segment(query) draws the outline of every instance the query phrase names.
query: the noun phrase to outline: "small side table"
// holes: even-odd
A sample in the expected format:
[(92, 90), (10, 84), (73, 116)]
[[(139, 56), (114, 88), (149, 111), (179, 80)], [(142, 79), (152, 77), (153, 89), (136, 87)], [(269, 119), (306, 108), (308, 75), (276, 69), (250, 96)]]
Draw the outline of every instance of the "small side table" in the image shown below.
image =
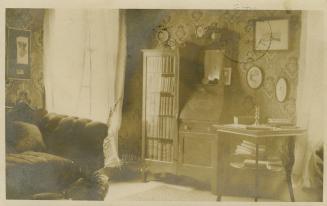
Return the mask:
[(295, 160), (294, 153), (295, 137), (301, 135), (305, 134), (306, 130), (297, 127), (291, 128), (279, 128), (271, 127), (271, 129), (256, 129), (250, 128), (245, 125), (234, 125), (213, 125), (217, 129), (218, 135), (218, 156), (219, 164), (217, 164), (217, 173), (218, 177), (217, 188), (217, 201), (220, 201), (223, 194), (223, 190), (225, 178), (226, 168), (229, 165), (228, 158), (225, 151), (229, 144), (228, 140), (231, 138), (239, 138), (253, 142), (256, 146), (255, 165), (255, 177), (254, 200), (257, 201), (259, 197), (258, 196), (258, 187), (259, 165), (259, 146), (260, 142), (268, 139), (282, 141), (281, 156), (282, 163), (286, 173), (286, 177), (291, 201), (294, 202), (295, 200), (291, 178), (293, 165)]

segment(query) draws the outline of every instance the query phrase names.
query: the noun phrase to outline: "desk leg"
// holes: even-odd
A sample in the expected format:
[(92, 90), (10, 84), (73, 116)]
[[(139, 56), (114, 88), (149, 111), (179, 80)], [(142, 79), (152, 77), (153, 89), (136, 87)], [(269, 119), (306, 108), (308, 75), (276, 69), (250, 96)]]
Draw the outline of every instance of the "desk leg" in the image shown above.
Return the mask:
[(290, 198), (293, 203), (295, 201), (293, 189), (291, 175), (292, 177), (292, 171), (295, 159), (294, 154), (294, 138), (295, 137), (291, 136), (286, 139), (286, 142), (280, 146), (283, 148), (282, 149), (281, 154), (281, 159), (283, 163), (284, 168), (286, 173), (286, 178), (288, 186), (290, 197)]
[(224, 185), (223, 186), (224, 174), (224, 167), (225, 163), (224, 159), (224, 147), (225, 147), (223, 139), (222, 134), (218, 134), (218, 140), (217, 149), (218, 147), (217, 156), (218, 154), (217, 163), (217, 197), (216, 201), (221, 201), (222, 194)]
[(256, 143), (256, 163), (255, 178), (255, 194), (254, 201), (257, 202), (258, 198), (258, 183), (259, 167), (258, 163), (259, 159), (259, 146), (257, 142)]
[(287, 163), (286, 165), (285, 163), (286, 169), (286, 171), (288, 187), (290, 195), (290, 197), (291, 201), (293, 202), (295, 201), (293, 189), (292, 180), (291, 175), (292, 177), (292, 171), (295, 159), (294, 154), (294, 149), (295, 145), (294, 140), (294, 136), (293, 138), (292, 136), (288, 138), (288, 142), (287, 146), (288, 156), (289, 157)]

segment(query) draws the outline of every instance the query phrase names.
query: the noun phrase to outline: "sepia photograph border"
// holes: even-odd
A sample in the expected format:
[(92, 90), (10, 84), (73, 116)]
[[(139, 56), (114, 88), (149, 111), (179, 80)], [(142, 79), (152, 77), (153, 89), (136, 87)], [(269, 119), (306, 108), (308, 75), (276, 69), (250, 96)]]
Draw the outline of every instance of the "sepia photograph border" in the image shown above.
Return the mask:
[[(117, 202), (79, 201), (50, 201), (46, 200), (42, 201), (32, 200), (6, 200), (5, 191), (5, 123), (5, 75), (6, 71), (5, 42), (5, 9), (8, 8), (94, 8), (129, 9), (208, 9), (253, 10), (315, 10), (324, 12), (324, 31), (327, 35), (327, 31), (326, 25), (327, 21), (326, 1), (320, 0), (304, 1), (306, 0), (297, 1), (287, 0), (283, 1), (281, 0), (277, 1), (269, 0), (262, 2), (262, 0), (247, 1), (235, 0), (207, 0), (199, 1), (195, 0), (185, 1), (170, 1), (160, 0), (156, 1), (150, 0), (127, 0), (123, 1), (115, 0), (111, 1), (99, 0), (85, 0), (81, 1), (75, 0), (70, 1), (34, 0), (3, 0), (0, 4), (0, 45), (3, 45), (0, 50), (0, 73), (2, 85), (0, 90), (1, 98), (0, 96), (1, 112), (0, 123), (1, 139), (1, 146), (0, 153), (1, 157), (0, 166), (0, 205), (27, 205), (25, 206), (34, 205), (202, 205), (290, 205), (326, 205), (327, 196), (326, 191), (326, 180), (324, 180), (323, 202), (297, 202), (293, 203), (283, 202), (262, 202), (258, 203), (248, 202), (179, 202), (172, 201), (166, 202)], [(327, 73), (326, 60), (324, 60), (324, 77), (326, 83)], [(321, 40), (324, 45), (325, 53), (327, 50), (326, 34), (324, 39)], [(327, 124), (327, 108), (324, 111), (324, 123)], [(324, 106), (327, 102), (327, 99), (325, 94), (324, 99)], [(326, 132), (324, 129), (324, 137), (326, 137)], [(325, 169), (324, 176), (327, 174)], [(323, 147), (326, 148), (326, 142)], [(325, 154), (325, 160), (327, 155)]]

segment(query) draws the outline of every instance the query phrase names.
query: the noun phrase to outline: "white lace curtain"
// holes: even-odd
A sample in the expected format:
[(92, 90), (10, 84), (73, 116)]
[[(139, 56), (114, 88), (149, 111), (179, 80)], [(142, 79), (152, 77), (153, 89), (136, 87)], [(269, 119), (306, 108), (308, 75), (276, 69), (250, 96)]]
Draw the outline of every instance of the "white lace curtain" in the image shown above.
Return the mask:
[(125, 64), (126, 43), (124, 15), (122, 11), (105, 9), (81, 9), (77, 10), (69, 9), (51, 9), (46, 12), (44, 26), (44, 74), (46, 94), (46, 107), (48, 111), (53, 112), (87, 118), (109, 124), (109, 134), (104, 144), (105, 152), (106, 166), (114, 166), (120, 163), (117, 152), (118, 138), (118, 132), (121, 121)]
[(303, 11), (302, 16), (301, 47), (300, 53), (298, 86), (297, 97), (297, 124), (307, 130), (307, 136), (297, 138), (296, 147), (296, 159), (294, 167), (294, 173), (299, 179), (298, 183), (303, 187), (311, 187), (315, 186), (317, 175), (313, 164), (314, 160), (314, 154), (317, 149), (323, 145), (324, 137), (324, 98), (326, 95), (327, 87), (323, 80), (326, 73), (324, 65), (324, 34), (323, 13), (318, 11)]

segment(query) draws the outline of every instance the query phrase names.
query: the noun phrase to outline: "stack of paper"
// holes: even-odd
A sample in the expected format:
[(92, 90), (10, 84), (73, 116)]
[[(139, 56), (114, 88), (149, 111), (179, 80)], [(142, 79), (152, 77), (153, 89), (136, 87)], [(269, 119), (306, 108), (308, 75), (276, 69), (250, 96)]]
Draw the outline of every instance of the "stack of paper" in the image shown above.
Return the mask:
[[(248, 155), (255, 156), (256, 154), (256, 145), (253, 143), (249, 141), (243, 140), (241, 144), (239, 145), (237, 145), (235, 152), (236, 155)], [(266, 145), (259, 145), (258, 148), (259, 156), (261, 156), (265, 153), (266, 149)]]

